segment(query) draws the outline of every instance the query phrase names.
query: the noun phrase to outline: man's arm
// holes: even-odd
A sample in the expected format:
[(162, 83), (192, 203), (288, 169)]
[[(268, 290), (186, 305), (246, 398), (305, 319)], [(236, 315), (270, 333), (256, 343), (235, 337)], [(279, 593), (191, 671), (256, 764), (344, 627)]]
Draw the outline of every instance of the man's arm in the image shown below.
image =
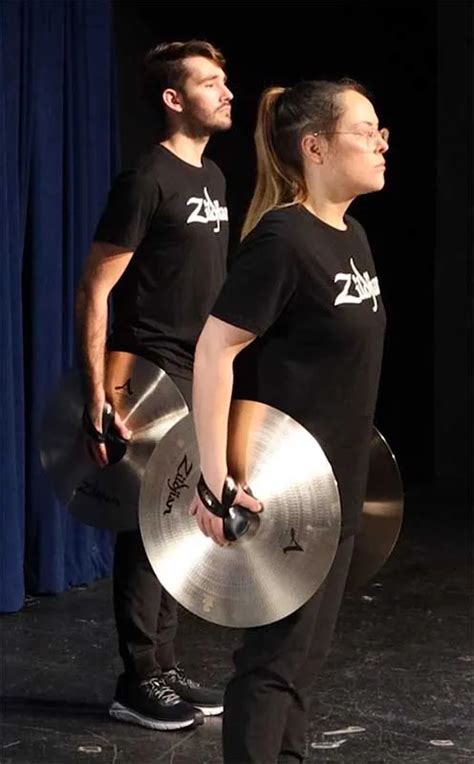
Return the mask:
[[(132, 251), (104, 242), (94, 242), (85, 264), (76, 296), (76, 320), (82, 364), (83, 381), (85, 390), (86, 402), (91, 420), (97, 430), (102, 431), (102, 413), (105, 402), (104, 379), (105, 351), (108, 311), (108, 300), (110, 292), (125, 270), (133, 255)], [(105, 446), (94, 443), (93, 456), (103, 467), (107, 462)], [(125, 430), (120, 434), (129, 438), (129, 433), (116, 416), (116, 424), (119, 430)]]

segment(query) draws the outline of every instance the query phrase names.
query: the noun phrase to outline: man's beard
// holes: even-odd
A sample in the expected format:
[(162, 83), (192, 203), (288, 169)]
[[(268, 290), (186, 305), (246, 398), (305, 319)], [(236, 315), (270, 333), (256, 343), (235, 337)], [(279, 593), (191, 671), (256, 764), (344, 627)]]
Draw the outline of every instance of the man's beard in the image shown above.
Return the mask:
[(231, 126), (231, 122), (230, 113), (228, 120), (219, 120), (218, 115), (214, 113), (214, 119), (208, 115), (200, 115), (198, 111), (192, 111), (190, 110), (183, 125), (183, 130), (189, 137), (196, 138), (208, 138), (216, 133), (228, 130)]

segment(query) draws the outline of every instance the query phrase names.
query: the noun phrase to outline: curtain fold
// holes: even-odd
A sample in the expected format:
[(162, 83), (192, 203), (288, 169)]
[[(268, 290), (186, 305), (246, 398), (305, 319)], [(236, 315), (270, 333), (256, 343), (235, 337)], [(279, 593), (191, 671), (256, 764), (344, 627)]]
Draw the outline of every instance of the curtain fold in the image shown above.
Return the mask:
[(88, 583), (111, 572), (112, 535), (80, 524), (56, 502), (39, 460), (38, 441), (45, 404), (65, 370), (75, 365), (74, 298), (77, 281), (110, 183), (118, 168), (118, 149), (111, 33), (111, 10), (109, 0), (5, 0), (0, 7), (0, 251), (2, 262), (2, 281), (0, 297), (0, 325), (2, 349), (2, 469), (0, 554), (1, 560), (0, 611), (13, 611), (22, 607), (25, 589), (38, 593), (58, 593), (73, 585)]

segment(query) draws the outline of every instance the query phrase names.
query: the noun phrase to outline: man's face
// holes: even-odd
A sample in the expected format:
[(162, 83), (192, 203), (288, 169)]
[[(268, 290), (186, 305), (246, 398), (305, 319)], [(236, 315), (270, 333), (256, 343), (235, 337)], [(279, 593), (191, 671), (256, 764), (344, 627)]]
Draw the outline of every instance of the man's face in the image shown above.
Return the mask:
[(213, 61), (200, 56), (188, 57), (184, 62), (188, 75), (180, 91), (182, 103), (182, 117), (189, 133), (195, 136), (209, 136), (215, 133), (229, 129), (232, 123), (231, 114), (231, 102), (233, 95), (226, 84), (226, 75), (220, 66)]

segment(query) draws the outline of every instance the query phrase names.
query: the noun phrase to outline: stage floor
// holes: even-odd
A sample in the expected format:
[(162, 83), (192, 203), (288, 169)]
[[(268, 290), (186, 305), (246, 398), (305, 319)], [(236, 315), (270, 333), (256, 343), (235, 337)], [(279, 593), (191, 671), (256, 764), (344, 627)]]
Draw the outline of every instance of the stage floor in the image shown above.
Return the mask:
[[(405, 524), (396, 551), (381, 573), (361, 591), (345, 598), (331, 655), (321, 676), (315, 681), (308, 761), (348, 763), (394, 762), (420, 764), (474, 761), (472, 614), (469, 608), (473, 585), (470, 564), (471, 537), (467, 528), (466, 511), (410, 497), (407, 501)], [(155, 732), (111, 720), (106, 713), (121, 666), (117, 654), (111, 603), (111, 582), (107, 580), (57, 596), (30, 597), (23, 611), (1, 618), (2, 646), (2, 728), (0, 761), (4, 764), (70, 764), (96, 762), (111, 764), (220, 764), (220, 749), (221, 720), (215, 717), (196, 729), (179, 732)], [(177, 654), (188, 673), (203, 683), (223, 685), (231, 669), (231, 654), (239, 639), (239, 632), (210, 625), (182, 611)]]

